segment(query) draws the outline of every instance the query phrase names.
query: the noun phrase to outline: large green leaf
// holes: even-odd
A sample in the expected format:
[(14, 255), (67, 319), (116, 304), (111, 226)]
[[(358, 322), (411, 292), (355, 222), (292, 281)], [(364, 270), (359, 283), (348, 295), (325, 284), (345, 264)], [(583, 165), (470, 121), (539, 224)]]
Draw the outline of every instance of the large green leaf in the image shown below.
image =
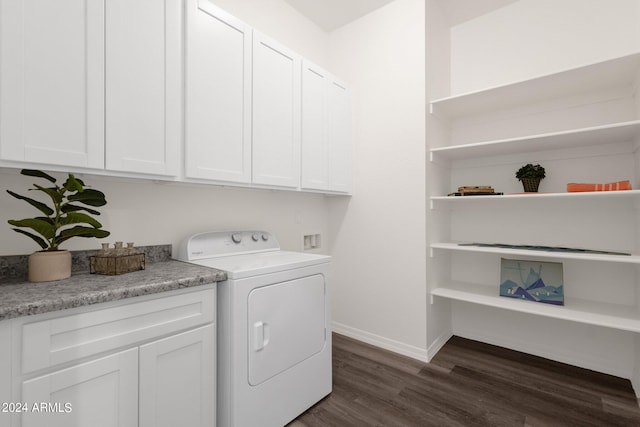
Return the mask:
[(101, 192), (97, 190), (91, 189), (86, 189), (81, 192), (67, 196), (68, 201), (75, 201), (92, 206), (102, 206), (106, 204), (105, 195)]
[(61, 206), (61, 211), (64, 213), (80, 211), (85, 211), (92, 214), (96, 215), (100, 215), (100, 212), (96, 210), (86, 207), (68, 204), (65, 204)]
[(26, 169), (22, 169), (20, 174), (27, 176), (31, 176), (38, 177), (46, 179), (55, 184), (56, 180), (56, 179), (49, 175), (41, 171), (37, 170)]
[(84, 185), (81, 180), (75, 178), (74, 174), (69, 174), (68, 178), (63, 186), (63, 188), (69, 191), (73, 191), (82, 192), (84, 189)]
[(55, 212), (50, 207), (43, 203), (25, 196), (20, 195), (9, 190), (6, 190), (9, 194), (18, 199), (23, 200), (27, 202), (39, 210), (44, 214), (48, 216), (53, 214)]
[(71, 212), (64, 216), (60, 218), (60, 224), (63, 226), (75, 224), (82, 224), (84, 223), (92, 225), (95, 228), (101, 228), (102, 224), (90, 216), (86, 214), (78, 212)]
[(8, 223), (17, 227), (30, 228), (38, 233), (48, 240), (52, 239), (55, 235), (56, 230), (53, 224), (51, 219), (44, 217), (38, 217), (36, 218), (28, 218), (20, 220), (9, 220)]
[(55, 240), (57, 245), (73, 237), (85, 237), (104, 238), (110, 235), (110, 232), (103, 230), (87, 227), (81, 226), (77, 226), (72, 228), (61, 231), (59, 235)]
[[(57, 187), (43, 187), (39, 185), (35, 184), (34, 183), (34, 187), (36, 187), (36, 189), (45, 193), (53, 200), (55, 204), (59, 204), (63, 202), (63, 196)], [(35, 189), (30, 189), (31, 192)]]
[(21, 229), (13, 228), (13, 230), (17, 232), (25, 235), (29, 237), (35, 241), (42, 249), (46, 249), (50, 246), (48, 244), (45, 240), (38, 236)]

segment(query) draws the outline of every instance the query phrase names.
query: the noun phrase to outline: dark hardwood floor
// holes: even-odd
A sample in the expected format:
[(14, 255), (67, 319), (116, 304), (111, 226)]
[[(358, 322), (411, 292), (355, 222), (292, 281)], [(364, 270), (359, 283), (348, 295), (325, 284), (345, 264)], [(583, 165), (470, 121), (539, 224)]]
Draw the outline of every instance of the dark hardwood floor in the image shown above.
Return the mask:
[(333, 392), (292, 422), (288, 427), (397, 426), (524, 426), (528, 427), (549, 426), (557, 427), (566, 426), (640, 426), (640, 408), (629, 381), (506, 349), (457, 337), (451, 338), (429, 365), (334, 333), (333, 338)]

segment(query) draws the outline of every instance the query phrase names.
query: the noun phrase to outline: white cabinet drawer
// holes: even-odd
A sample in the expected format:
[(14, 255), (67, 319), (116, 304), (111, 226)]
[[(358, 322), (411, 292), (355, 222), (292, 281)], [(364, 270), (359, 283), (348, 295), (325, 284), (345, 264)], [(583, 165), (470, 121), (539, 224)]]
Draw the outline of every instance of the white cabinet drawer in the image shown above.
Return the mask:
[(22, 374), (134, 344), (204, 324), (215, 322), (215, 289), (208, 289), (200, 291), (161, 297), (155, 299), (129, 303), (123, 302), (122, 305), (81, 313), (51, 318), (22, 325)]

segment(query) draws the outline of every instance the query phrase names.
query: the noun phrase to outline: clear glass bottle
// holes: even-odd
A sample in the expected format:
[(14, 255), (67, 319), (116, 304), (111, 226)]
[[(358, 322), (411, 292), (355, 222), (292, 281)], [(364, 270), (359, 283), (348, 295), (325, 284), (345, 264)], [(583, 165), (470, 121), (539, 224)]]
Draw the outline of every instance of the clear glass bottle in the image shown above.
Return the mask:
[(118, 241), (116, 242), (115, 243), (115, 251), (114, 255), (116, 256), (120, 256), (124, 255), (123, 241)]
[(109, 243), (103, 243), (101, 244), (101, 248), (98, 252), (97, 255), (100, 256), (108, 256), (111, 254), (111, 250), (109, 248)]

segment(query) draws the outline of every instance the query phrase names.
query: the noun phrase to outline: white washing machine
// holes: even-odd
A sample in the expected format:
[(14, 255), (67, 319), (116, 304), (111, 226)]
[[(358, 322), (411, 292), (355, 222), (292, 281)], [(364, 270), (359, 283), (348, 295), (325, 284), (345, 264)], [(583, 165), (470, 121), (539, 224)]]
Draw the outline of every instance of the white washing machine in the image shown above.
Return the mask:
[(332, 391), (330, 310), (328, 289), (330, 256), (282, 251), (275, 237), (264, 231), (238, 231), (234, 232), (210, 232), (193, 235), (178, 250), (177, 259), (226, 271), (229, 279), (218, 284), (217, 412), (217, 427), (282, 427)]

